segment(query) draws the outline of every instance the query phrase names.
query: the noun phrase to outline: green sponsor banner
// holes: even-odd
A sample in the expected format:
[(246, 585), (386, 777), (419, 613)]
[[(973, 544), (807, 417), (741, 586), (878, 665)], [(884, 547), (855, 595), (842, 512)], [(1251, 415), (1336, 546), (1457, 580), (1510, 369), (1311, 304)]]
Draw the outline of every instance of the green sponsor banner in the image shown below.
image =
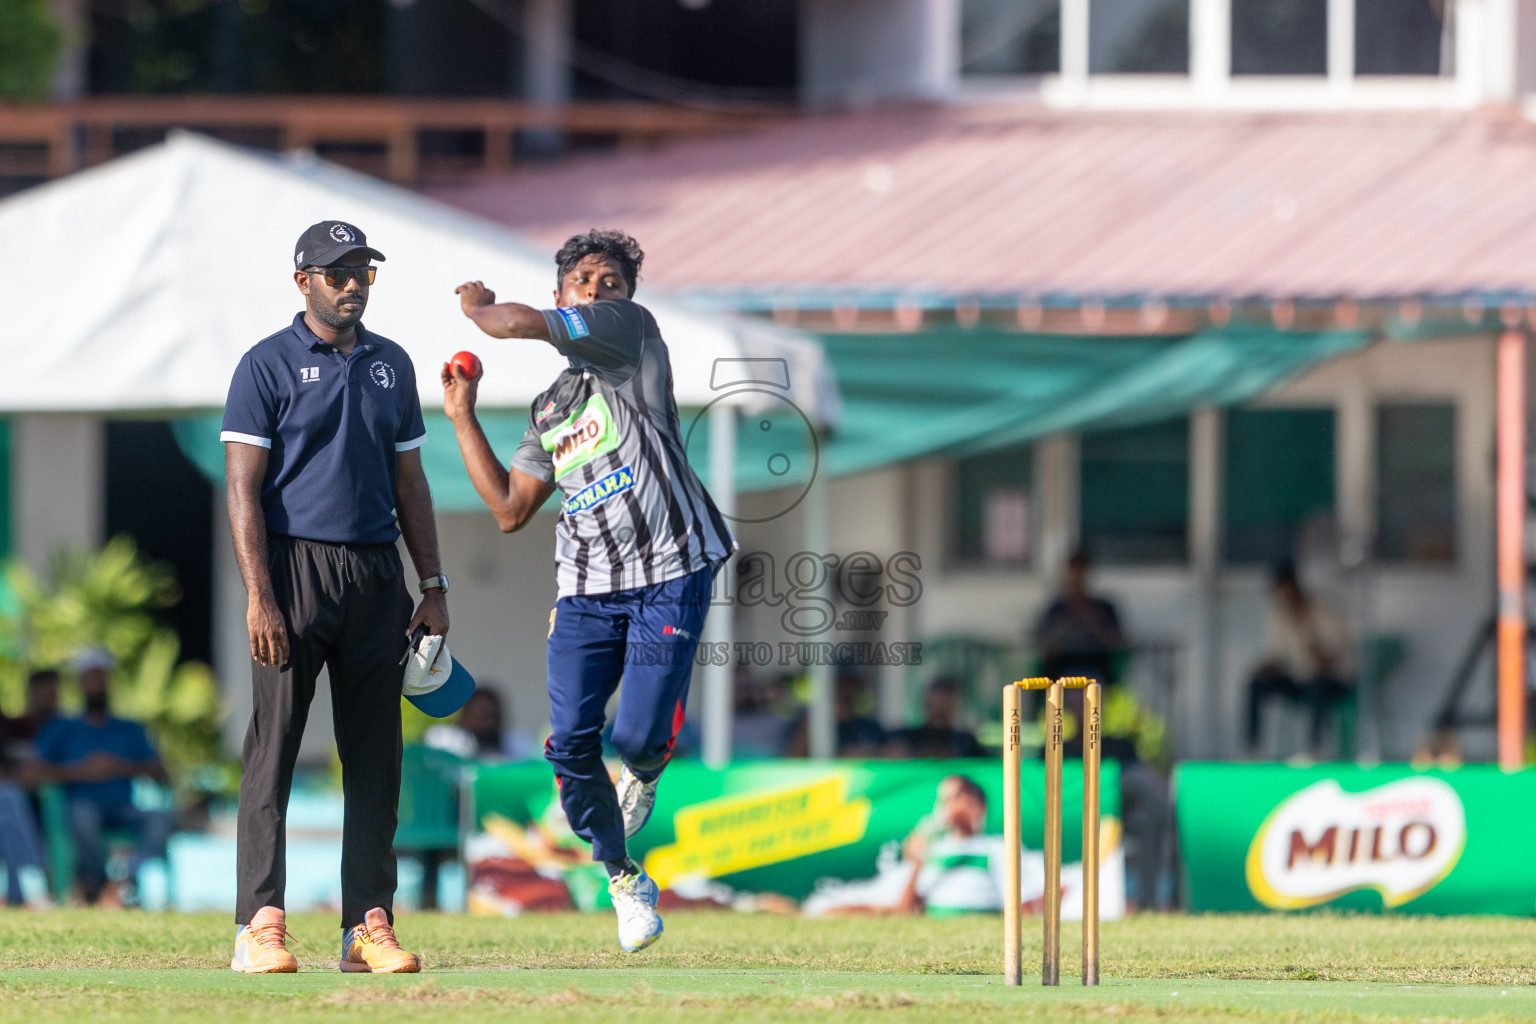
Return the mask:
[[(988, 797), (987, 833), (1003, 832), (1002, 775), (1000, 759), (942, 761), (760, 761), (713, 771), (694, 761), (674, 762), (663, 775), (652, 820), (628, 847), (663, 887), (683, 878), (714, 878), (740, 891), (777, 893), (803, 900), (821, 878), (861, 879), (875, 873), (878, 852), (885, 843), (904, 840), (934, 810), (939, 783), (949, 775), (962, 775), (976, 782)], [(482, 830), (495, 832), (497, 817), (521, 825), (550, 822), (555, 795), (551, 771), (543, 761), (480, 768), (475, 785), (475, 814)], [(1025, 845), (1039, 850), (1043, 832), (1044, 767), (1037, 762), (1024, 765), (1022, 823)], [(1064, 776), (1064, 860), (1081, 858), (1082, 766), (1068, 763)], [(1103, 765), (1101, 814), (1119, 818), (1118, 769), (1113, 762)]]
[(1175, 773), (1177, 821), (1189, 909), (1199, 911), (1300, 910), (1311, 908), (1441, 914), (1536, 914), (1536, 866), (1528, 854), (1536, 843), (1536, 821), (1527, 809), (1536, 805), (1536, 771), (1507, 772), (1483, 765), (1446, 770), (1419, 770), (1406, 765), (1293, 767), (1267, 764), (1189, 763)]

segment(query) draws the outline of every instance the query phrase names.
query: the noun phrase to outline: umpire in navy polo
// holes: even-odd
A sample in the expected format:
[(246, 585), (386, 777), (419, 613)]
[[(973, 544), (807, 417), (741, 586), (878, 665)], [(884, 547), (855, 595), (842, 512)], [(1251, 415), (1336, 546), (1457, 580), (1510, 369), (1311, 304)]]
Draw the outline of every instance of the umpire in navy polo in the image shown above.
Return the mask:
[[(342, 860), (343, 971), (414, 971), (420, 961), (394, 941), (392, 905), (398, 875), (393, 847), (401, 773), (401, 657), (412, 629), (445, 635), (449, 622), (430, 495), (419, 449), (426, 439), (412, 362), (401, 346), (365, 328), (361, 321), (382, 256), (351, 223), (330, 220), (308, 227), (295, 246), (293, 275), (307, 309), (245, 354), (233, 376), (223, 421), (229, 510), (234, 544), (248, 596), (247, 622), (253, 661), (253, 712), (244, 745), (238, 824), (236, 971), (269, 972), (297, 969), (284, 945), (285, 819), (293, 771), (319, 670), (328, 667), (337, 747), (342, 765), (345, 815)], [(395, 546), (402, 534), (420, 583), (411, 586)], [(422, 593), (413, 613), (413, 589)]]

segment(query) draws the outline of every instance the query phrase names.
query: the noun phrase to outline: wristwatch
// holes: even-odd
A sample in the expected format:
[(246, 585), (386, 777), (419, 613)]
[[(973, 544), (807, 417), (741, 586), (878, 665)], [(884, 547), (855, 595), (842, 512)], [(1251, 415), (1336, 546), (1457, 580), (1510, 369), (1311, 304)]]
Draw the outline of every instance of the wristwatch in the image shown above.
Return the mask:
[(424, 594), (431, 590), (440, 590), (445, 596), (449, 589), (449, 579), (445, 573), (440, 573), (434, 576), (423, 579), (419, 582), (419, 590)]

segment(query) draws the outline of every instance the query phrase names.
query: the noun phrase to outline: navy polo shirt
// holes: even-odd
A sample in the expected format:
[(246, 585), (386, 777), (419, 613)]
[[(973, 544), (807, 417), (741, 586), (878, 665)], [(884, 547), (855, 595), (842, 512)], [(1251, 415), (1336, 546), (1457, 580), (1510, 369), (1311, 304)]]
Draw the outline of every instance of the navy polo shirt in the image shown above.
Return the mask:
[[(46, 763), (59, 766), (79, 763), (94, 754), (106, 752), (132, 762), (147, 762), (159, 759), (141, 724), (109, 716), (99, 724), (80, 718), (54, 718), (39, 733), (36, 743), (37, 756)], [(64, 783), (67, 797), (88, 799), (104, 807), (124, 807), (132, 803), (132, 780), (125, 777), (101, 781)]]
[(395, 514), (398, 453), (421, 447), (426, 438), (412, 362), (402, 347), (357, 325), (357, 343), (348, 357), (314, 334), (299, 313), (291, 325), (257, 344), (243, 357), (232, 378), (220, 440), (271, 449), (261, 496), (267, 531), (320, 542), (368, 544), (394, 542), (399, 535)]

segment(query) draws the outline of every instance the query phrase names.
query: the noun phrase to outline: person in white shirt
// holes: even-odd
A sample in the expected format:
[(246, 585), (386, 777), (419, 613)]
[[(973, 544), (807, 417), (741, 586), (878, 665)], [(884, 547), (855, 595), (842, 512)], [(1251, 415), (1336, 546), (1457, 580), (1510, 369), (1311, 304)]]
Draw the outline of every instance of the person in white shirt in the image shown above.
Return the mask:
[[(1003, 902), (1006, 845), (1001, 835), (985, 833), (987, 797), (978, 784), (964, 775), (950, 775), (940, 781), (934, 810), (922, 819), (900, 845), (899, 856), (893, 842), (882, 850), (875, 878), (856, 881), (823, 881), (802, 906), (806, 916), (885, 916), (930, 913), (939, 914), (1000, 911)], [(1044, 883), (1043, 859), (1040, 853), (1024, 850), (1023, 889), (1038, 900)]]
[(511, 762), (537, 759), (543, 753), (539, 742), (531, 736), (507, 726), (504, 704), (497, 690), (482, 685), (470, 695), (459, 712), (456, 722), (438, 723), (427, 728), (422, 737), (422, 745), (448, 752), (466, 760), (478, 760), (484, 762)]
[(1276, 568), (1272, 585), (1273, 601), (1265, 629), (1265, 654), (1249, 685), (1247, 740), (1251, 756), (1257, 749), (1263, 706), (1277, 699), (1304, 704), (1310, 710), (1309, 753), (1316, 757), (1330, 711), (1352, 691), (1355, 670), (1351, 641), (1342, 617), (1302, 589), (1293, 566), (1287, 563)]

